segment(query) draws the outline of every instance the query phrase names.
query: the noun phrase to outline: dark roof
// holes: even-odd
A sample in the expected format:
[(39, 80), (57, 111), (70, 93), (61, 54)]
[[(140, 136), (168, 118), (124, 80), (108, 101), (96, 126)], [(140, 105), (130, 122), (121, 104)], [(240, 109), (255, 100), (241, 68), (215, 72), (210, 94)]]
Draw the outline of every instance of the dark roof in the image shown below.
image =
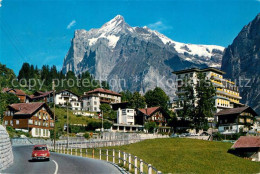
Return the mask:
[(257, 114), (252, 108), (248, 106), (243, 106), (245, 107), (242, 107), (227, 109), (222, 110), (214, 115), (218, 116), (225, 115), (230, 115), (239, 114), (247, 110), (248, 110), (255, 116), (257, 116)]
[(53, 93), (53, 91), (49, 91), (45, 92), (38, 91), (33, 94), (35, 95), (30, 95), (31, 100), (32, 99), (36, 99), (43, 98), (47, 96), (48, 96)]
[(14, 94), (18, 95), (22, 95), (25, 96), (26, 95), (24, 91), (19, 89), (9, 88), (4, 88), (3, 87), (2, 92), (9, 93), (10, 91), (14, 91)]
[(129, 106), (129, 102), (123, 102), (119, 103), (111, 103), (112, 109), (114, 110), (118, 110), (119, 108), (124, 109), (128, 108)]
[(110, 94), (113, 95), (120, 96), (122, 95), (118, 93), (107, 89), (100, 88), (96, 88), (96, 89), (86, 92), (85, 95), (91, 94), (94, 93), (101, 93)]
[(210, 67), (202, 69), (197, 68), (183, 69), (185, 70), (174, 71), (171, 73), (176, 74), (182, 74), (184, 73), (195, 72), (193, 71), (198, 72), (204, 72), (211, 71), (216, 72), (221, 74), (225, 74), (225, 72), (213, 67)]
[(9, 105), (8, 107), (11, 108), (17, 112), (14, 113), (14, 117), (16, 115), (32, 115), (39, 109), (44, 106), (48, 112), (52, 115), (53, 115), (52, 111), (51, 111), (46, 103), (39, 102), (35, 102), (33, 103), (17, 103)]
[(251, 148), (260, 147), (260, 137), (258, 136), (241, 136), (234, 144), (232, 147), (233, 148)]
[(159, 107), (150, 107), (152, 108), (149, 108), (137, 109), (144, 114), (150, 116), (159, 109), (161, 108)]

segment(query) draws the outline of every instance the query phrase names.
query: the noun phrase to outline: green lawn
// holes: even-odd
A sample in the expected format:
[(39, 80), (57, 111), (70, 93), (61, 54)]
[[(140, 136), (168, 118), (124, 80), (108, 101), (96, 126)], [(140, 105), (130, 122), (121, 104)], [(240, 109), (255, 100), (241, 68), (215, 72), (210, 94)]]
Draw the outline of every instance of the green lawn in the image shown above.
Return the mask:
[[(100, 120), (94, 119), (89, 117), (83, 116), (78, 116), (74, 115), (72, 111), (70, 110), (68, 110), (69, 119), (69, 123), (72, 124), (86, 124), (90, 121), (95, 121), (100, 122)], [(57, 123), (60, 123), (62, 126), (65, 122), (66, 124), (67, 113), (66, 108), (56, 108), (55, 113), (57, 118), (59, 122)], [(53, 109), (52, 110), (53, 112)]]
[(234, 155), (227, 153), (228, 149), (233, 145), (230, 143), (216, 142), (212, 142), (200, 140), (180, 138), (173, 138), (169, 139), (161, 139), (147, 140), (134, 144), (116, 147), (111, 147), (115, 149), (119, 149), (137, 156), (147, 162), (152, 164), (154, 166), (159, 170), (165, 173), (230, 173), (260, 173), (260, 163), (254, 162), (234, 156)]

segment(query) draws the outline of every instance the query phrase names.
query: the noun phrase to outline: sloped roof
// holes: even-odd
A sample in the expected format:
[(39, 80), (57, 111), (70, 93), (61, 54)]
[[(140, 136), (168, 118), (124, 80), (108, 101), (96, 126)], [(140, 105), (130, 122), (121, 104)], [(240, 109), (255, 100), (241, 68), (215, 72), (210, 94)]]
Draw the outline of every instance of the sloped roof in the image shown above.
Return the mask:
[(40, 94), (39, 95), (35, 95), (34, 93), (34, 95), (30, 95), (31, 100), (32, 99), (35, 99), (45, 97), (53, 93), (53, 91), (49, 91), (45, 92), (37, 91), (36, 93)]
[(260, 147), (260, 137), (258, 136), (241, 136), (234, 144), (232, 147), (233, 148), (249, 148)]
[(49, 110), (51, 115), (52, 115), (52, 113), (46, 104), (41, 102), (36, 102), (34, 103), (17, 103), (9, 105), (8, 107), (13, 109), (18, 112), (13, 113), (15, 114), (13, 115), (31, 115), (35, 112), (40, 108), (45, 105), (47, 110)]
[(149, 108), (145, 109), (147, 108), (139, 109), (138, 108), (139, 111), (146, 115), (150, 116), (151, 115), (159, 109), (161, 108), (159, 107), (150, 107), (152, 108)]
[(103, 93), (119, 96), (120, 96), (122, 95), (118, 93), (107, 89), (100, 88), (96, 88), (96, 89), (89, 91), (84, 94), (88, 95), (86, 94), (99, 93)]
[(245, 107), (242, 107), (227, 109), (222, 110), (214, 115), (218, 116), (223, 115), (228, 115), (239, 114), (243, 112), (248, 109), (252, 112), (255, 117), (257, 114), (252, 108), (248, 106), (243, 106)]
[(8, 93), (8, 92), (13, 90), (14, 91), (16, 95), (26, 95), (24, 91), (19, 89), (9, 88), (3, 88), (2, 92), (4, 92)]

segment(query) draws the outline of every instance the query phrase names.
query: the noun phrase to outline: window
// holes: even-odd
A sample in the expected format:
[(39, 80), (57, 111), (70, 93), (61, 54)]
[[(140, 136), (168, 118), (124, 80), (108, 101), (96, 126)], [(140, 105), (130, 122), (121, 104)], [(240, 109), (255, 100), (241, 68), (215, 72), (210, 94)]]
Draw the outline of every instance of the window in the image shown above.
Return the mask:
[(5, 123), (5, 125), (8, 125), (8, 120), (6, 120)]
[(13, 120), (10, 120), (10, 125), (14, 126), (13, 125)]
[(97, 109), (98, 108), (94, 107), (94, 110), (97, 111)]
[(97, 102), (95, 100), (94, 105), (97, 105)]
[(16, 125), (19, 125), (19, 120), (16, 120)]
[(35, 135), (38, 135), (38, 128), (35, 128)]

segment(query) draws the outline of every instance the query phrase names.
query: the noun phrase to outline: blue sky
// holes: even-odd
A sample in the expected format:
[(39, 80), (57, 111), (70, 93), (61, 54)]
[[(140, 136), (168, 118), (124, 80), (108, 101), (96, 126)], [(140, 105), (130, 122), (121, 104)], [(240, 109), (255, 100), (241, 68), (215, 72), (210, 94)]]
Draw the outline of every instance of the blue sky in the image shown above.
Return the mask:
[(85, 29), (98, 28), (118, 14), (124, 16), (126, 22), (132, 26), (148, 26), (164, 34), (173, 40), (186, 43), (219, 45), (227, 47), (232, 42), (243, 26), (249, 23), (260, 11), (260, 0), (150, 0), (143, 1), (139, 0), (105, 1), (98, 0), (94, 1), (82, 0), (0, 0), (0, 62), (13, 69), (17, 75), (24, 61), (41, 67), (44, 64), (55, 65), (59, 68), (62, 68), (63, 60), (70, 46), (70, 42), (76, 29)]

